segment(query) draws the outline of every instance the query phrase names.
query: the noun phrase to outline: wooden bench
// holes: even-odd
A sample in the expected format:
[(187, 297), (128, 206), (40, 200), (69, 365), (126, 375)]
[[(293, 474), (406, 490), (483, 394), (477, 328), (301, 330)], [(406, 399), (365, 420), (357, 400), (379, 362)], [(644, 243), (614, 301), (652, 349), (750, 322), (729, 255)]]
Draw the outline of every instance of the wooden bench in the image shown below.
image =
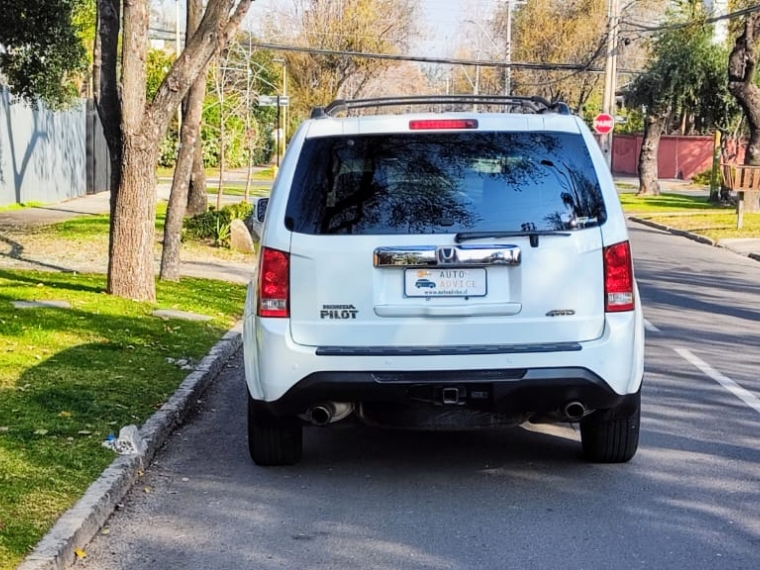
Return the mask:
[(737, 196), (737, 227), (741, 229), (743, 221), (744, 202), (746, 193), (751, 200), (757, 201), (760, 194), (760, 165), (741, 165), (722, 163), (721, 167), (722, 179), (721, 194), (731, 192), (735, 192)]

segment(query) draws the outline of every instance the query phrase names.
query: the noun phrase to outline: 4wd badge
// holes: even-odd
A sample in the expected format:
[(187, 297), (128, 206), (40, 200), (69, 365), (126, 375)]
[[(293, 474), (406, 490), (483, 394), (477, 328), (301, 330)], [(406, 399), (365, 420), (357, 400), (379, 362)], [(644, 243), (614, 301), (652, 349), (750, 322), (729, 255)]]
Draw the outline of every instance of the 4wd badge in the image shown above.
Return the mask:
[(323, 305), (320, 314), (320, 319), (335, 319), (339, 320), (352, 319), (356, 319), (358, 311), (353, 305)]

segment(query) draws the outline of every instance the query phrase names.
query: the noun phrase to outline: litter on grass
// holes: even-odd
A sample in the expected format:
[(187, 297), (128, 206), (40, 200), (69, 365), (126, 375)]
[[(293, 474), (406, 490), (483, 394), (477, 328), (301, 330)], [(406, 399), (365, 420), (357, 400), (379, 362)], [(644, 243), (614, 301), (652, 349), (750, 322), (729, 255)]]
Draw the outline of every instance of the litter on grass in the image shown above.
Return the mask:
[(145, 446), (138, 429), (135, 425), (121, 427), (118, 438), (111, 433), (102, 445), (112, 450), (121, 455), (140, 455), (144, 454)]

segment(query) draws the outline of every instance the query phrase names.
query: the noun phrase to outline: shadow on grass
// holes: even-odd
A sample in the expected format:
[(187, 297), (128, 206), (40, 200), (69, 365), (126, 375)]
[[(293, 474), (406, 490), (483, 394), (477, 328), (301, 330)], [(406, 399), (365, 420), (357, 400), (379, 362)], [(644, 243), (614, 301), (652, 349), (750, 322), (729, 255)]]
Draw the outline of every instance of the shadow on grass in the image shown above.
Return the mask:
[[(105, 276), (81, 276), (81, 283), (71, 283), (71, 274), (76, 272), (71, 270), (50, 265), (44, 265), (47, 267), (61, 272), (65, 275), (58, 275), (54, 272), (16, 271), (4, 270), (0, 269), (0, 279), (6, 279), (11, 282), (24, 283), (36, 285), (43, 283), (46, 287), (50, 287), (63, 290), (98, 293), (105, 293)], [(36, 263), (31, 260), (30, 263)]]

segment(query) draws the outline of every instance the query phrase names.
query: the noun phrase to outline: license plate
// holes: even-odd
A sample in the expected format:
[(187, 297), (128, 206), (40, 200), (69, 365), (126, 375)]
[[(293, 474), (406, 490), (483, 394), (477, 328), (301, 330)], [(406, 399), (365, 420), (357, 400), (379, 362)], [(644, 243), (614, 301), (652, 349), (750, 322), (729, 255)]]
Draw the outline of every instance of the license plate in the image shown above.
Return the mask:
[(487, 292), (487, 281), (485, 268), (472, 268), (468, 269), (405, 269), (405, 296), (410, 297), (472, 297), (485, 296)]

